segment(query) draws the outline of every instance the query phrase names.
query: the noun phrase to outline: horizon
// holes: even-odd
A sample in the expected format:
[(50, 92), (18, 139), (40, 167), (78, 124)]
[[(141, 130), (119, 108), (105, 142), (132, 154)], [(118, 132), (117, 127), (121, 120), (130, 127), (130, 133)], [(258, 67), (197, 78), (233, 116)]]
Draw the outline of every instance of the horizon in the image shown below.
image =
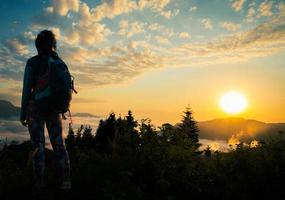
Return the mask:
[[(241, 116), (233, 116), (229, 115), (228, 117), (217, 118), (213, 118), (199, 121), (194, 119), (197, 123), (212, 121), (217, 120), (222, 120), (233, 119), (231, 120), (239, 119), (249, 121), (254, 121), (263, 123), (268, 124), (284, 124), (285, 122), (285, 121), (275, 122), (268, 122), (255, 119), (251, 118), (245, 118)], [(108, 117), (112, 112), (110, 112), (104, 115), (96, 115), (95, 113), (85, 112), (76, 112), (71, 114), (73, 116), (71, 117), (86, 118), (91, 118), (104, 119)], [(117, 116), (120, 116), (125, 117), (127, 113), (130, 110), (128, 110), (124, 113), (113, 113)], [(6, 101), (10, 103), (12, 103), (12, 105), (20, 109), (20, 107), (19, 105), (15, 105), (11, 102), (8, 100), (4, 99), (0, 99), (0, 101)], [(170, 123), (166, 121), (167, 122), (165, 122), (161, 124), (152, 124), (155, 125), (157, 127), (165, 123)], [(181, 119), (176, 122), (171, 125), (174, 125), (180, 123)], [(133, 111), (131, 110), (135, 117), (136, 119), (136, 113), (133, 113)], [(145, 118), (140, 118), (142, 119), (137, 119), (138, 121), (143, 119)], [(181, 112), (181, 117), (183, 113), (184, 112)], [(92, 125), (87, 123), (86, 125)], [(87, 115), (89, 116), (83, 116), (85, 115)], [(92, 115), (93, 116), (90, 116), (88, 115)], [(79, 114), (80, 116), (77, 115)], [(67, 120), (68, 122), (68, 119)]]
[[(228, 117), (250, 119), (268, 123), (285, 123), (285, 82), (284, 78), (285, 44), (285, 3), (278, 0), (263, 0), (249, 1), (245, 0), (201, 1), (172, 0), (134, 1), (129, 0), (119, 1), (77, 1), (41, 1), (29, 0), (13, 2), (5, 0), (0, 3), (1, 26), (8, 28), (0, 30), (2, 47), (0, 47), (0, 98), (9, 100), (15, 105), (20, 105), (23, 73), (27, 59), (37, 53), (34, 44), (35, 37), (40, 30), (47, 29), (53, 30), (57, 38), (58, 50), (59, 54), (67, 64), (71, 72), (75, 77), (75, 85), (79, 93), (73, 97), (71, 109), (72, 113), (85, 112), (106, 117), (111, 112), (124, 115), (131, 109), (137, 119), (148, 118), (155, 124), (180, 122), (184, 109), (189, 105), (197, 122)], [(246, 107), (233, 114), (226, 113), (227, 108), (220, 108), (220, 100), (231, 91), (238, 92), (246, 101)], [(36, 12), (29, 12), (32, 8)]]
[[(225, 152), (229, 151), (234, 146), (242, 142), (247, 145), (255, 144), (260, 140), (266, 140), (279, 137), (279, 134), (284, 133), (285, 127), (285, 123), (283, 122), (269, 123), (252, 119), (248, 119), (240, 117), (229, 117), (225, 118), (218, 118), (202, 121), (198, 121), (194, 119), (198, 128), (199, 140), (201, 144), (201, 149), (204, 149), (210, 146), (212, 150)], [(0, 99), (0, 109), (4, 109), (5, 114), (0, 115), (0, 143), (4, 144), (7, 138), (9, 142), (19, 142), (28, 141), (30, 136), (26, 128), (20, 125), (18, 121), (19, 116), (18, 116), (20, 108), (12, 104), (13, 107), (9, 106), (10, 102), (9, 101)], [(80, 130), (80, 127), (91, 128), (92, 135), (96, 137), (100, 120), (106, 121), (112, 113), (105, 116), (90, 116), (90, 113), (72, 113), (72, 122), (71, 126), (73, 130)], [(66, 139), (67, 137), (71, 121), (67, 115), (67, 120), (63, 120), (63, 125), (64, 129), (63, 134)], [(154, 124), (149, 118), (144, 120), (150, 120), (153, 130), (160, 132), (162, 131), (161, 127), (170, 122), (165, 122), (161, 124)], [(135, 115), (137, 114), (132, 112), (135, 121), (139, 126), (146, 122), (142, 119), (140, 119)], [(174, 127), (178, 128), (182, 122), (182, 117), (180, 120), (170, 124)], [(45, 135), (46, 141), (46, 145), (48, 149), (52, 148), (47, 135)], [(117, 119), (119, 118), (126, 119), (126, 115), (122, 115), (119, 113), (114, 113)]]

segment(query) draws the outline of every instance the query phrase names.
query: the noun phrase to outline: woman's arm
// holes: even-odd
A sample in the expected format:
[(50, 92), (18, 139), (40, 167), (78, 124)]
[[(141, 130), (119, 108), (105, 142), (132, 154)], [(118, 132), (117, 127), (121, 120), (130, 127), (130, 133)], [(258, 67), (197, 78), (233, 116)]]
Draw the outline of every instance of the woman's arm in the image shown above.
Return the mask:
[(26, 126), (27, 114), (27, 106), (31, 96), (31, 86), (32, 70), (28, 60), (25, 69), (23, 83), (22, 97), (21, 106), (21, 110), (20, 119), (22, 123), (22, 124)]

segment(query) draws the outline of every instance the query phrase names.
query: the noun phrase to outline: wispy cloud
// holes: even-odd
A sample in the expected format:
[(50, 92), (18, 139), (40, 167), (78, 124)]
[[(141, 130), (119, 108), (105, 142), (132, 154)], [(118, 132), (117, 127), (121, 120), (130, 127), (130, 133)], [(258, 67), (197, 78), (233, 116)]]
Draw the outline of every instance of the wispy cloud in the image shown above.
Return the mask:
[(197, 6), (193, 6), (189, 8), (189, 11), (192, 12), (196, 11), (198, 8)]
[(240, 11), (242, 8), (246, 0), (233, 0), (232, 3), (232, 5), (231, 5), (234, 10), (236, 11)]
[(229, 31), (235, 32), (236, 31), (240, 28), (240, 24), (232, 23), (234, 22), (225, 21), (223, 22), (221, 22), (220, 25), (221, 27)]
[(259, 6), (258, 12), (259, 11), (258, 17), (267, 16), (271, 16), (273, 15), (272, 8), (273, 2), (271, 1), (266, 1), (262, 2)]
[(189, 33), (187, 32), (181, 32), (179, 35), (180, 38), (186, 39), (190, 39), (191, 37)]
[(204, 28), (207, 29), (213, 29), (212, 21), (208, 18), (204, 18), (206, 19), (202, 19), (201, 22)]
[[(186, 44), (175, 48), (175, 50), (171, 49), (170, 51), (177, 53), (176, 59), (168, 59), (168, 61), (177, 66), (189, 66), (189, 63), (204, 63), (206, 64), (223, 63), (239, 62), (248, 61), (250, 58), (267, 56), (274, 53), (282, 51), (285, 49), (285, 28), (284, 24), (285, 20), (285, 16), (281, 14), (267, 21), (248, 31), (237, 33), (233, 35), (225, 37), (203, 44)], [(170, 58), (175, 58), (171, 56), (167, 56)]]
[(118, 34), (125, 37), (132, 37), (134, 35), (139, 34), (144, 32), (145, 30), (146, 23), (137, 21), (130, 23), (126, 20), (121, 20), (119, 24), (120, 30), (119, 28)]

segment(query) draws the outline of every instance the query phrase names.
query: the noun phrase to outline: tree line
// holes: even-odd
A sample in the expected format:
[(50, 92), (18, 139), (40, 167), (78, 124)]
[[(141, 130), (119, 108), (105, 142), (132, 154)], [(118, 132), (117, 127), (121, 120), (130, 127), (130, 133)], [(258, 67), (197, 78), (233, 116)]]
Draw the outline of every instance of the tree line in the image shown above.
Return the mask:
[[(156, 129), (148, 118), (137, 122), (130, 110), (125, 117), (111, 113), (107, 118), (100, 121), (97, 130), (93, 131), (90, 126), (80, 126), (78, 130), (73, 130), (71, 125), (65, 142), (71, 161), (72, 191), (63, 194), (58, 192), (55, 188), (54, 178), (57, 174), (52, 150), (46, 149), (46, 179), (48, 191), (46, 195), (47, 199), (124, 199), (165, 199), (169, 200), (184, 199), (257, 199), (264, 198), (277, 199), (285, 195), (284, 185), (285, 173), (285, 141), (283, 136), (269, 141), (260, 141), (256, 147), (252, 148), (241, 143), (227, 152), (212, 151), (210, 147), (201, 150), (199, 140), (199, 130), (190, 108), (186, 108), (183, 114), (181, 122), (175, 125), (166, 123)], [(30, 151), (31, 145), (29, 141), (20, 144), (7, 145), (0, 153), (0, 200), (17, 198), (30, 199), (32, 183), (32, 179), (26, 177), (32, 177), (32, 169)]]

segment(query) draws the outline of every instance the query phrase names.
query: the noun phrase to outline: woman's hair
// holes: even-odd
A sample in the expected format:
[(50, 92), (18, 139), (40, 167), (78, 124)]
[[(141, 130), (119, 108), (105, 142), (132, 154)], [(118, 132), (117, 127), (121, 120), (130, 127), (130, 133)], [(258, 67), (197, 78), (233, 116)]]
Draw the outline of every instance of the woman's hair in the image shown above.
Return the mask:
[(38, 34), (36, 39), (35, 41), (35, 45), (37, 49), (39, 55), (40, 54), (41, 54), (53, 52), (56, 50), (56, 40), (55, 35), (52, 31), (48, 30), (43, 30)]

